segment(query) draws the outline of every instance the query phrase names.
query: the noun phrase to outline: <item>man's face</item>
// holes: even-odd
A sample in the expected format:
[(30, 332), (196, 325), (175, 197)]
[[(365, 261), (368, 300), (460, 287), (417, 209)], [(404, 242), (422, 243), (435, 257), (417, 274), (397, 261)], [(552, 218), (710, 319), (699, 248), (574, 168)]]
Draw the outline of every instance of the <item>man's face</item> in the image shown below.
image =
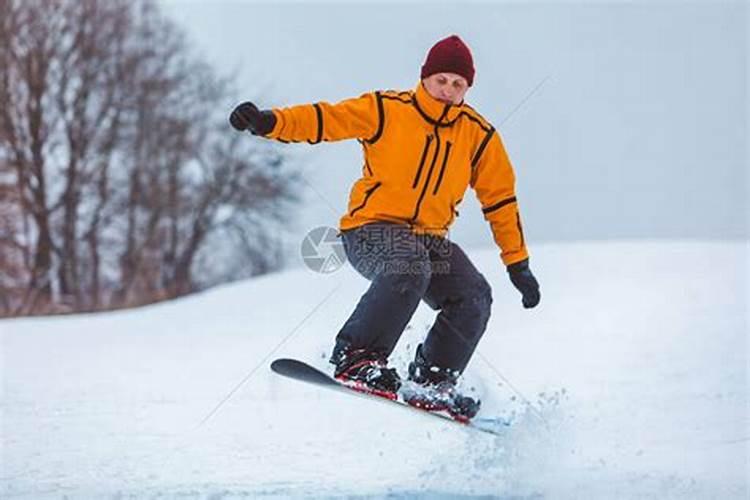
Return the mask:
[(453, 73), (437, 73), (422, 80), (427, 92), (436, 99), (444, 103), (454, 105), (461, 104), (468, 89), (468, 82), (464, 77)]

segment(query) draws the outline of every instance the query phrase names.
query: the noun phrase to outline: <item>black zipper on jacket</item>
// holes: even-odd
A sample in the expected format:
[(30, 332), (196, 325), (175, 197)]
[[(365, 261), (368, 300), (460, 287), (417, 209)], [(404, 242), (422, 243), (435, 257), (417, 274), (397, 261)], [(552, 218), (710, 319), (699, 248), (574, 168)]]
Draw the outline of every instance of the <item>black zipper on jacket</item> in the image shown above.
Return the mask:
[(451, 105), (445, 105), (445, 107), (437, 122), (435, 122), (434, 128), (436, 144), (436, 149), (429, 168), (426, 179), (416, 205), (414, 213), (411, 219), (412, 222), (416, 222), (423, 199), (428, 187), (435, 164), (440, 151), (440, 143), (439, 128), (440, 123), (447, 113)]
[(381, 182), (377, 182), (375, 185), (365, 192), (365, 196), (361, 204), (353, 209), (351, 211), (349, 215), (352, 216), (358, 211), (363, 208), (366, 204), (371, 195), (381, 186)]
[(436, 195), (438, 191), (442, 181), (447, 162), (450, 151), (452, 143), (448, 141), (446, 143), (446, 150), (437, 182), (434, 189), (432, 195)]
[(432, 135), (426, 136), (426, 140), (422, 155), (420, 161), (418, 169), (413, 182), (412, 188), (415, 189), (417, 187), (428, 151), (432, 140)]

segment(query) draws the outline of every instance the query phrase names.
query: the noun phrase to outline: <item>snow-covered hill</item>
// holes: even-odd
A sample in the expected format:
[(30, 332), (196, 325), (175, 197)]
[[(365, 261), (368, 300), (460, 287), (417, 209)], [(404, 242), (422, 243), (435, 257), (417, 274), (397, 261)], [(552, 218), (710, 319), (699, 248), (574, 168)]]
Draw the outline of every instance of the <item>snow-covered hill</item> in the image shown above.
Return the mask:
[[(131, 311), (84, 316), (0, 321), (2, 364), (0, 495), (4, 498), (87, 498), (91, 497), (228, 498), (254, 496), (373, 496), (441, 498), (481, 495), (503, 498), (680, 498), (748, 498), (748, 245), (744, 243), (648, 243), (622, 242), (534, 246), (532, 264), (544, 291), (539, 309), (522, 310), (519, 296), (508, 282), (495, 250), (470, 253), (494, 287), (493, 317), (477, 354), (467, 371), (466, 384), (482, 394), (485, 416), (520, 412), (503, 437), (494, 437), (364, 400), (310, 387), (273, 375), (267, 367), (273, 357), (300, 357), (325, 368), (331, 340), (368, 284), (348, 266), (328, 276), (298, 269), (220, 288), (173, 302)], [(402, 370), (435, 314), (421, 306), (393, 359)]]

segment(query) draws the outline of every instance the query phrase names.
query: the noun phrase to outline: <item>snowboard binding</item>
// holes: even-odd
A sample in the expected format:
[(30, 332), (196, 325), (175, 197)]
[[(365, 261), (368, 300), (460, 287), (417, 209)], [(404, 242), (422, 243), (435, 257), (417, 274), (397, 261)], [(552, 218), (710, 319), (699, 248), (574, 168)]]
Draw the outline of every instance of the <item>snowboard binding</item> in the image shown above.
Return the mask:
[(417, 348), (415, 359), (409, 366), (409, 383), (401, 390), (404, 401), (408, 404), (427, 411), (448, 413), (455, 420), (465, 423), (469, 422), (478, 412), (482, 402), (461, 394), (457, 388), (459, 373), (453, 370), (438, 367), (427, 362), (422, 351), (421, 343)]
[(337, 344), (330, 362), (335, 365), (334, 378), (343, 384), (357, 391), (376, 395), (394, 401), (398, 399), (398, 392), (401, 387), (401, 379), (397, 372), (394, 368), (388, 368), (386, 357), (376, 352), (369, 351), (365, 349), (352, 349), (347, 345)]

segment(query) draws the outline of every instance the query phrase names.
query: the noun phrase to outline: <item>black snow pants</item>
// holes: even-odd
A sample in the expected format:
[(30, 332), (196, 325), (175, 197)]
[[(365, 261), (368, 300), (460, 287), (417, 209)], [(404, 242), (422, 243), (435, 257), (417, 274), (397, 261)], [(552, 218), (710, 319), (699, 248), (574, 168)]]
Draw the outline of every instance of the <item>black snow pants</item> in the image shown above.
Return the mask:
[(372, 283), (337, 336), (337, 343), (349, 344), (352, 349), (364, 349), (390, 355), (421, 300), (425, 301), (432, 309), (440, 311), (422, 346), (422, 354), (430, 366), (463, 372), (485, 330), (490, 313), (492, 299), (490, 286), (459, 246), (445, 238), (428, 235), (417, 235), (405, 226), (388, 223), (371, 223), (341, 233), (345, 251), (351, 265)]

